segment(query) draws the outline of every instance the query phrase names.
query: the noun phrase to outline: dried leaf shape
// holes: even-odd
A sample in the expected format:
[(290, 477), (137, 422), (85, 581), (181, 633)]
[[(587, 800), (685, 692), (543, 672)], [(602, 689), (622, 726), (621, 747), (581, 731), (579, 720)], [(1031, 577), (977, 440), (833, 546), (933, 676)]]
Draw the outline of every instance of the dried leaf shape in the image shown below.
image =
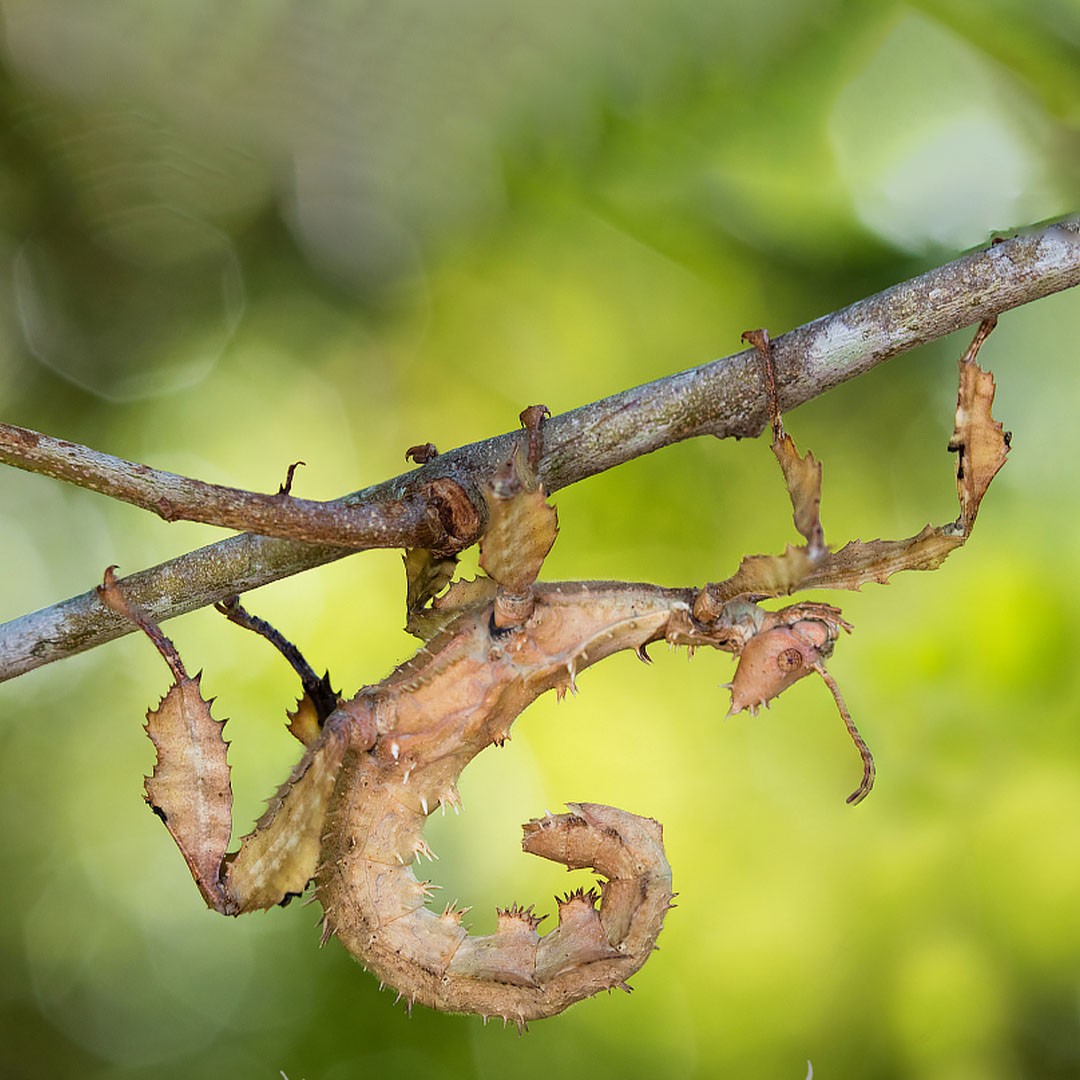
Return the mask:
[(407, 630), (425, 641), (430, 641), (440, 632), (468, 608), (484, 606), (490, 602), (495, 595), (498, 587), (494, 581), (485, 576), (473, 579), (463, 579), (453, 582), (448, 590), (434, 599), (429, 607), (412, 614)]
[(545, 494), (520, 444), (511, 458), (495, 476), (485, 495), (489, 511), (489, 520), (480, 543), (482, 569), (510, 594), (525, 594), (537, 577), (541, 566), (555, 540), (558, 531), (556, 510), (547, 503)]
[(231, 915), (271, 907), (302, 893), (314, 874), (319, 861), (326, 809), (348, 740), (342, 724), (330, 721), (323, 729), (316, 744), (311, 747), (273, 798), (251, 834), (243, 838), (239, 852), (228, 857), (226, 872)]
[(184, 677), (172, 686), (157, 709), (148, 714), (146, 730), (158, 753), (153, 774), (145, 781), (146, 800), (165, 824), (180, 849), (207, 904), (219, 911), (225, 910), (226, 902), (220, 871), (231, 834), (232, 795), (226, 754), (228, 748), (222, 734), (223, 725), (212, 718), (209, 703), (202, 697), (198, 675), (193, 679)]
[(981, 326), (959, 366), (959, 385), (955, 427), (947, 449), (957, 453), (956, 480), (960, 514), (956, 521), (935, 527), (928, 525), (918, 534), (902, 541), (853, 541), (835, 553), (831, 553), (808, 574), (801, 587), (857, 589), (867, 582), (885, 583), (891, 575), (901, 570), (935, 570), (951, 552), (965, 543), (975, 522), (980, 503), (990, 483), (1005, 462), (1011, 439), (991, 413), (995, 390), (993, 376), (974, 363), (978, 350), (994, 325), (990, 320)]
[(994, 319), (983, 323), (967, 352), (959, 363), (960, 381), (954, 431), (948, 445), (948, 450), (958, 453), (957, 470), (957, 488), (962, 520), (969, 531), (974, 522), (983, 496), (992, 480), (1005, 462), (1011, 436), (1004, 432), (1002, 424), (994, 420), (991, 413), (996, 388), (992, 374), (980, 368), (975, 361), (979, 348), (994, 326)]
[(135, 623), (150, 639), (173, 673), (174, 682), (158, 707), (147, 714), (146, 730), (158, 753), (153, 773), (145, 782), (146, 801), (165, 824), (184, 857), (202, 896), (210, 907), (225, 912), (227, 903), (221, 877), (222, 861), (230, 839), (232, 795), (223, 725), (212, 718), (209, 702), (201, 695), (200, 676), (190, 678), (173, 643), (155, 624), (128, 602), (114, 575), (114, 567), (108, 567), (97, 593), (103, 604), (119, 616)]
[(434, 611), (451, 619), (471, 607), (482, 606), (490, 602), (495, 594), (497, 586), (490, 578), (461, 579), (453, 583), (446, 593), (436, 599), (433, 604)]
[(791, 437), (782, 431), (772, 445), (772, 449), (781, 467), (792, 503), (795, 528), (806, 539), (809, 552), (812, 558), (824, 552), (825, 547), (823, 530), (820, 519), (822, 464), (809, 452), (804, 456), (800, 456)]
[[(783, 554), (774, 556), (764, 555), (747, 556), (742, 559), (736, 573), (725, 581), (707, 586), (701, 596), (707, 595), (717, 603), (717, 614), (728, 601), (740, 596), (770, 597), (787, 595), (800, 588), (810, 572), (813, 564), (805, 547), (796, 547), (789, 545)], [(695, 609), (695, 615), (703, 621), (710, 621), (717, 615), (707, 616)]]
[[(145, 784), (147, 801), (164, 823), (178, 846), (207, 905), (226, 915), (280, 904), (302, 891), (315, 873), (320, 850), (326, 808), (348, 737), (374, 739), (374, 732), (351, 724), (346, 712), (333, 711), (323, 724), (323, 712), (333, 707), (328, 674), (312, 682), (325, 702), (322, 710), (307, 692), (290, 718), (289, 730), (309, 748), (288, 781), (280, 787), (251, 835), (244, 838), (238, 853), (226, 856), (231, 834), (232, 790), (222, 723), (215, 721), (199, 687), (199, 677), (189, 678), (175, 646), (147, 616), (129, 605), (109, 567), (98, 593), (112, 611), (136, 623), (150, 638), (173, 672), (174, 683), (157, 709), (148, 714), (146, 729), (158, 753), (155, 768)], [(240, 609), (229, 616), (243, 625), (257, 622)], [(273, 640), (280, 648), (280, 635), (267, 626)], [(297, 655), (293, 657), (310, 677), (306, 663)]]

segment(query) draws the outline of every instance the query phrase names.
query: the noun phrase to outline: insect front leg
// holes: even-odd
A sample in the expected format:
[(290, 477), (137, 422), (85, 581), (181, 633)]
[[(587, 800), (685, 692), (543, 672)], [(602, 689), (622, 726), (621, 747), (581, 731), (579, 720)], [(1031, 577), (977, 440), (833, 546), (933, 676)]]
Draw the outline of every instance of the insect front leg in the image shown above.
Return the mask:
[(215, 607), (234, 623), (265, 638), (283, 655), (300, 677), (303, 693), (294, 712), (289, 713), (289, 731), (308, 748), (287, 781), (280, 787), (252, 832), (241, 840), (239, 850), (224, 857), (223, 879), (232, 914), (275, 906), (302, 892), (319, 866), (328, 803), (350, 740), (361, 744), (355, 749), (366, 750), (375, 743), (375, 720), (355, 702), (345, 706), (331, 685), (328, 671), (319, 677), (297, 648), (267, 622), (246, 612), (235, 596)]
[[(200, 687), (200, 676), (190, 677), (174, 645), (157, 626), (127, 602), (110, 568), (98, 593), (103, 603), (117, 614), (136, 623), (152, 641), (173, 673), (173, 683), (158, 707), (148, 713), (146, 729), (158, 753), (154, 771), (145, 783), (146, 801), (165, 824), (181, 852), (207, 905), (223, 914), (235, 914), (284, 903), (304, 889), (317, 869), (326, 807), (349, 740), (365, 738), (363, 723), (344, 711), (331, 712), (308, 742), (304, 755), (285, 784), (278, 791), (252, 833), (243, 839), (237, 852), (227, 853), (232, 833), (232, 792), (222, 722), (215, 720)], [(370, 742), (374, 742), (374, 723), (370, 723)]]

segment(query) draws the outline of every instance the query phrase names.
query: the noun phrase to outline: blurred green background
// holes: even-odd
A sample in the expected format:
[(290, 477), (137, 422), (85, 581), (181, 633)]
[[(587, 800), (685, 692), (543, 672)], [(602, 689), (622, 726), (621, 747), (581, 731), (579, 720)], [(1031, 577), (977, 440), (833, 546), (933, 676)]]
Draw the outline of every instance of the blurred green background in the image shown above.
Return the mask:
[[(0, 394), (4, 419), (174, 471), (269, 492), (301, 457), (296, 494), (326, 499), (402, 471), (405, 447), (430, 440), (444, 449), (512, 428), (523, 405), (540, 401), (557, 411), (738, 349), (741, 330), (765, 324), (776, 334), (943, 261), (1001, 231), (1075, 210), (1080, 166), (1080, 8), (1068, 0), (898, 3), (702, 0), (398, 3), (0, 0)], [(463, 777), (464, 815), (433, 822), (434, 878), (487, 931), (497, 903), (541, 901), (568, 886), (567, 873), (519, 854), (520, 823), (571, 798), (610, 802), (663, 821), (680, 901), (632, 995), (603, 996), (518, 1033), (417, 1009), (411, 1019), (334, 943), (318, 950), (318, 908), (300, 904), (234, 921), (208, 913), (140, 788), (153, 756), (140, 721), (168, 679), (148, 644), (133, 637), (0, 686), (0, 852), (5, 898), (0, 930), (0, 1072), (17, 1077), (524, 1078), (574, 1075), (771, 1078), (866, 1077), (960, 1080), (1080, 1076), (1080, 667), (1073, 656), (1080, 573), (1079, 295), (1072, 292), (1006, 315), (983, 354), (999, 380), (997, 412), (1016, 439), (970, 544), (941, 570), (836, 598), (857, 628), (830, 665), (878, 759), (878, 787), (863, 806), (844, 806), (860, 766), (824, 687), (807, 679), (762, 716), (724, 722), (728, 657), (658, 653), (651, 670), (622, 655), (585, 674), (576, 699), (536, 703), (504, 750), (484, 753)], [(544, 572), (548, 578), (627, 578), (688, 586), (728, 575), (744, 552), (777, 551), (794, 538), (781, 479), (765, 443), (699, 441), (669, 449), (558, 494), (562, 534)], [(956, 514), (948, 440), (964, 334), (901, 358), (791, 414), (788, 429), (825, 462), (824, 523), (830, 540), (906, 535)], [(129, 573), (219, 537), (213, 528), (175, 524), (29, 473), (0, 472), (1, 620), (90, 588), (110, 562)], [(408, 656), (399, 553), (373, 551), (248, 596), (350, 694)], [(289, 673), (261, 643), (203, 611), (167, 626), (230, 725), (239, 834), (297, 756), (280, 720), (295, 691)]]

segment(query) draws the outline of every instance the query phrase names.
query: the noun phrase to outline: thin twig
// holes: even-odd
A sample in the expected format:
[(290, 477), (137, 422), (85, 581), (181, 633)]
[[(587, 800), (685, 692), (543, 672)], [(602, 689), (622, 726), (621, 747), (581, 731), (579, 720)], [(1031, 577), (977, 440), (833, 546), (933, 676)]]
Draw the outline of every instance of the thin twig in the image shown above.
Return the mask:
[[(1080, 215), (1035, 229), (966, 256), (774, 339), (773, 350), (781, 406), (786, 412), (892, 357), (998, 313), (1080, 283)], [(697, 435), (754, 436), (768, 419), (758, 360), (753, 350), (745, 351), (620, 393), (546, 420), (538, 471), (547, 491), (553, 492), (659, 448)], [(339, 558), (353, 550), (336, 544), (305, 544), (246, 533), (197, 550), (123, 580), (125, 593), (158, 622)], [(510, 433), (440, 454), (418, 469), (320, 507), (435, 507), (442, 527), (455, 533), (455, 547), (476, 538), (483, 525), (481, 487), (508, 455), (520, 433)], [(93, 591), (0, 625), (0, 681), (130, 633), (131, 625), (103, 608)], [(411, 544), (405, 531), (381, 530), (379, 547)], [(24, 455), (21, 467), (33, 468)]]

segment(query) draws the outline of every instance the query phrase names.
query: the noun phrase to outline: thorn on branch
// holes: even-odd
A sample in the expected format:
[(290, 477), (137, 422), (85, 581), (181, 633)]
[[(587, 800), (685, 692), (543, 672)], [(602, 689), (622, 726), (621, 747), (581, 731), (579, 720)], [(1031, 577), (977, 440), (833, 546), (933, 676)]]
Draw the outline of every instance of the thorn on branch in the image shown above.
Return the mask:
[(287, 470), (286, 478), (283, 484), (279, 486), (278, 494), (285, 496), (290, 495), (296, 469), (300, 466), (307, 464), (301, 460), (291, 464)]
[(414, 462), (419, 465), (424, 465), (431, 461), (438, 456), (438, 451), (435, 445), (428, 441), (427, 443), (415, 445), (408, 448), (405, 453), (405, 460)]

